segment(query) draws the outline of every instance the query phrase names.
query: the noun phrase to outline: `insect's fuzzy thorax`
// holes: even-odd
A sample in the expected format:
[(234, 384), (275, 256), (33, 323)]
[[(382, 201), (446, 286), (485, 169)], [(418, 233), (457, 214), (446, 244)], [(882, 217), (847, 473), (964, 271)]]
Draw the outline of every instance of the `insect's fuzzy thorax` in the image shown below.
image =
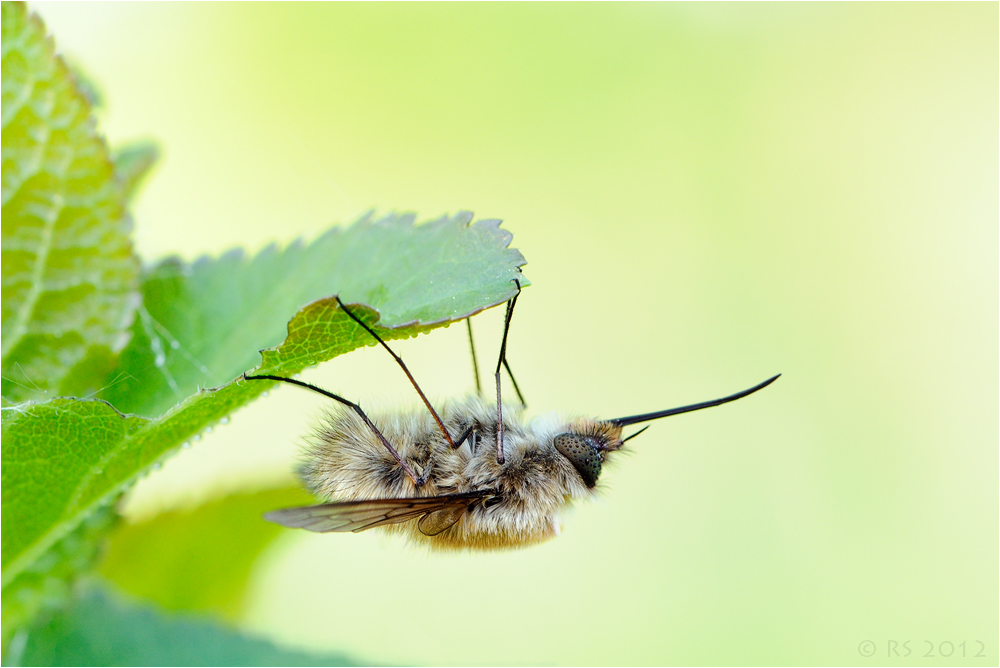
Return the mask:
[(310, 438), (305, 462), (300, 471), (308, 487), (319, 496), (332, 501), (425, 497), (489, 490), (497, 492), (493, 500), (472, 505), (460, 521), (442, 533), (429, 538), (418, 531), (414, 521), (384, 527), (439, 548), (503, 548), (534, 543), (557, 535), (563, 514), (572, 500), (593, 495), (571, 463), (552, 446), (556, 436), (568, 432), (591, 438), (591, 442), (607, 445), (600, 457), (621, 447), (621, 427), (585, 418), (568, 419), (546, 414), (525, 423), (523, 408), (504, 404), (504, 464), (496, 462), (496, 406), (475, 395), (441, 405), (439, 413), (454, 440), (471, 426), (474, 431), (458, 449), (452, 449), (427, 411), (371, 413), (370, 417), (407, 462), (427, 481), (417, 488), (369, 428), (351, 411), (332, 409)]

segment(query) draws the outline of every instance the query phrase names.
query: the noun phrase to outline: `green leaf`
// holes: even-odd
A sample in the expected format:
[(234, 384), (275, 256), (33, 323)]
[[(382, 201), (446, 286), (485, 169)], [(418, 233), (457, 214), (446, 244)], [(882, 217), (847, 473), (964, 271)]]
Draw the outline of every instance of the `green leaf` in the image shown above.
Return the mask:
[(263, 513), (277, 508), (314, 503), (313, 497), (297, 486), (227, 496), (188, 510), (166, 512), (136, 524), (121, 523), (111, 534), (99, 572), (122, 590), (173, 611), (211, 612), (230, 620), (238, 620), (244, 609), (247, 582), (253, 566), (259, 556), (281, 533), (281, 526), (261, 520)]
[(2, 3), (2, 350), (2, 396), (7, 403), (51, 397), (60, 393), (90, 391), (102, 383), (116, 353), (125, 345), (137, 298), (139, 264), (132, 251), (122, 189), (116, 178), (106, 145), (96, 132), (90, 105), (76, 86), (64, 62), (54, 54), (53, 42), (45, 37), (45, 26), (20, 3)]
[(2, 599), (2, 645), (6, 649), (13, 633), (37, 617), (52, 613), (63, 607), (71, 594), (71, 582), (78, 573), (92, 568), (99, 555), (102, 538), (118, 518), (112, 507), (105, 507), (93, 512), (74, 530), (67, 534), (22, 572), (4, 589)]
[[(1, 451), (2, 471), (2, 504), (0, 508), (4, 529), (1, 535), (4, 596), (14, 576), (37, 568), (36, 563), (58, 541), (73, 531), (100, 506), (101, 498), (107, 506), (129, 476), (122, 476), (116, 457), (116, 447), (131, 440), (149, 422), (144, 418), (121, 415), (105, 402), (59, 398), (43, 404), (25, 404), (3, 410)], [(110, 481), (119, 480), (117, 488)]]
[(165, 614), (153, 608), (125, 601), (98, 587), (90, 587), (71, 607), (42, 626), (22, 636), (23, 645), (13, 642), (8, 661), (28, 666), (124, 665), (263, 666), (341, 666), (360, 665), (339, 654), (315, 655), (280, 647), (266, 640), (245, 635), (209, 620), (195, 617)]
[[(133, 326), (131, 343), (120, 357), (119, 380), (100, 395), (123, 412), (156, 417), (201, 388), (222, 386), (261, 362), (257, 351), (277, 345), (289, 336), (280, 353), (265, 353), (265, 373), (290, 373), (375, 341), (325, 298), (338, 293), (346, 303), (365, 304), (379, 313), (380, 335), (387, 339), (409, 337), (435, 326), (463, 318), (509, 299), (517, 291), (513, 278), (528, 286), (518, 268), (525, 260), (517, 250), (507, 248), (512, 236), (493, 219), (470, 223), (473, 214), (466, 212), (415, 226), (413, 215), (390, 215), (377, 220), (369, 213), (347, 228), (335, 227), (308, 245), (299, 242), (280, 250), (272, 245), (250, 259), (237, 249), (218, 258), (201, 258), (191, 266), (171, 258), (146, 273), (142, 286), (144, 303)], [(291, 324), (287, 317), (302, 308)]]
[(138, 141), (115, 149), (113, 153), (113, 161), (116, 175), (122, 185), (124, 198), (128, 201), (132, 201), (159, 158), (160, 151), (156, 143), (149, 141)]
[[(338, 259), (359, 273), (343, 276), (345, 295), (365, 296), (396, 321), (397, 328), (376, 327), (386, 340), (411, 336), (506, 300), (513, 294), (523, 256), (506, 247), (511, 237), (491, 220), (468, 226), (466, 216), (414, 227), (411, 219), (394, 217), (376, 223), (366, 218), (349, 230), (330, 232), (308, 248), (297, 245), (281, 253), (269, 249), (249, 263), (235, 253), (216, 260), (201, 259), (188, 272), (176, 261), (167, 275), (156, 273), (145, 283), (149, 309), (139, 321), (150, 326), (136, 330), (136, 341), (121, 355), (129, 379), (113, 387), (116, 402), (126, 411), (154, 414), (184, 394), (194, 392), (155, 420), (120, 413), (105, 401), (58, 399), (42, 404), (27, 404), (3, 410), (2, 465), (2, 579), (5, 595), (9, 584), (97, 509), (110, 504), (145, 470), (174, 449), (258, 395), (273, 383), (241, 381), (239, 374), (254, 363), (256, 345), (270, 342), (283, 305), (303, 298), (288, 296), (323, 283), (310, 274), (341, 275), (336, 266), (325, 265), (322, 272), (308, 262), (319, 249), (331, 252), (346, 240), (351, 253)], [(265, 353), (265, 372), (289, 374), (374, 341), (327, 297), (307, 305), (288, 323), (286, 343)], [(379, 312), (359, 304), (354, 311), (374, 326)], [(400, 280), (398, 264), (410, 269), (399, 287), (389, 281)], [(429, 238), (440, 257), (427, 256)], [(296, 266), (305, 273), (305, 279), (296, 280)], [(196, 391), (197, 385), (222, 385)], [(366, 266), (356, 263), (359, 256), (367, 259)], [(423, 252), (424, 262), (411, 260)]]

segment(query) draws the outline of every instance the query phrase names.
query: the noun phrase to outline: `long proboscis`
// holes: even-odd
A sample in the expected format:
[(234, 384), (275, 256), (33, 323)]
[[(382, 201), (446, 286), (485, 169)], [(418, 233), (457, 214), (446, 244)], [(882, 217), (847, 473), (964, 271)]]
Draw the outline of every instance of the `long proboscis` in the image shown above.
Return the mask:
[(723, 398), (671, 409), (638, 415), (606, 420), (605, 422), (621, 427), (649, 421), (669, 416), (717, 406), (743, 398), (764, 388), (779, 378), (782, 374), (777, 374), (771, 378), (751, 388)]

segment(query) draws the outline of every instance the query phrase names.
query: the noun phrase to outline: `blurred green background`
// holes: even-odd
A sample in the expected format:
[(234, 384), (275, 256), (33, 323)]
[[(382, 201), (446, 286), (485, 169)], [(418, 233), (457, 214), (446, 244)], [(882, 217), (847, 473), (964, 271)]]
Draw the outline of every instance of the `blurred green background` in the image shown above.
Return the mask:
[[(288, 531), (255, 567), (241, 626), (302, 648), (338, 650), (385, 664), (997, 664), (998, 627), (998, 4), (36, 4), (62, 50), (91, 74), (106, 96), (101, 125), (113, 144), (145, 135), (159, 140), (166, 155), (135, 206), (137, 247), (147, 260), (175, 252), (187, 257), (309, 236), (369, 209), (418, 211), (423, 219), (464, 208), (503, 220), (526, 257), (532, 286), (517, 304), (508, 355), (533, 410), (610, 417), (716, 398), (782, 372), (784, 378), (764, 392), (729, 406), (656, 423), (604, 479), (603, 500), (578, 507), (559, 540), (513, 553), (438, 555), (415, 551), (378, 534), (316, 535)], [(139, 485), (126, 509), (135, 518), (288, 479), (303, 435), (323, 409), (323, 400), (287, 387), (254, 404)], [(411, 389), (385, 353), (371, 348), (334, 360), (304, 377), (364, 403), (414, 404)], [(463, 328), (455, 326), (396, 346), (430, 396), (468, 392), (472, 382)], [(502, 316), (496, 309), (474, 319), (482, 358), (496, 355)], [(910, 657), (889, 654), (890, 642), (912, 641)]]

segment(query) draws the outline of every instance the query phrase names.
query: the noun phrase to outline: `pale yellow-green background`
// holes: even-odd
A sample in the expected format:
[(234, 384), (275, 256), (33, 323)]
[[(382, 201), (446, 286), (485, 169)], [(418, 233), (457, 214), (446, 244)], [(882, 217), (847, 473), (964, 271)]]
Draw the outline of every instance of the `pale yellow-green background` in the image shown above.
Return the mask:
[[(246, 627), (283, 642), (391, 663), (532, 664), (841, 663), (996, 665), (998, 633), (998, 4), (242, 5), (37, 3), (62, 48), (88, 69), (107, 95), (103, 126), (113, 143), (145, 135), (160, 140), (166, 155), (136, 207), (138, 250), (149, 259), (175, 251), (187, 257), (309, 236), (369, 209), (418, 211), (424, 218), (464, 208), (506, 221), (534, 284), (519, 301), (508, 354), (534, 411), (558, 410), (608, 417), (714, 398), (782, 372), (785, 376), (766, 391), (731, 406), (656, 423), (604, 477), (603, 501), (578, 507), (559, 540), (516, 553), (428, 556), (375, 534), (318, 536), (289, 532), (256, 572)], [(290, 387), (261, 400), (144, 482), (130, 503), (133, 514), (287, 476), (299, 441), (324, 402)], [(412, 402), (411, 391), (389, 357), (372, 348), (329, 363), (306, 377), (365, 403)], [(463, 327), (452, 327), (397, 347), (432, 397), (465, 392), (471, 383)], [(501, 323), (494, 311), (475, 319), (483, 357), (494, 357)], [(928, 658), (926, 641), (955, 644), (953, 658)], [(888, 656), (889, 640), (912, 642), (909, 658)], [(858, 652), (866, 639), (876, 643), (871, 659)]]

